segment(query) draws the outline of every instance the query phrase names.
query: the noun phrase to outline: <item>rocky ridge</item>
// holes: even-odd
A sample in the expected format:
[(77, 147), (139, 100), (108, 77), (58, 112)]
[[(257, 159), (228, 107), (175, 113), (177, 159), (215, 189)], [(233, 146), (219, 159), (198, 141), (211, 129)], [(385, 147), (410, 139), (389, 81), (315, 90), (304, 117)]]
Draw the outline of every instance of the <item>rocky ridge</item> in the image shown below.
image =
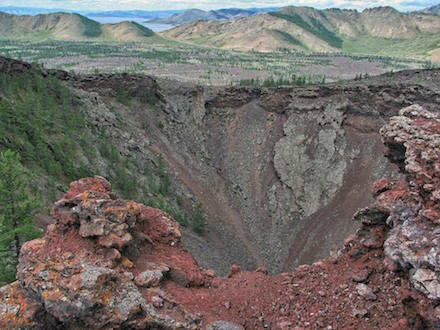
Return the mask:
[(440, 327), (438, 249), (439, 203), (437, 194), (440, 145), (440, 117), (416, 105), (404, 109), (381, 130), (389, 159), (397, 163), (406, 177), (400, 180), (379, 179), (373, 186), (374, 205), (357, 212), (353, 219), (361, 223), (361, 228), (346, 240), (338, 255), (311, 265), (300, 266), (293, 272), (270, 277), (262, 267), (255, 272), (241, 271), (240, 267), (232, 265), (229, 277), (217, 277), (214, 271), (200, 269), (180, 241), (179, 225), (163, 212), (129, 201), (120, 200), (112, 192), (108, 182), (99, 177), (80, 180), (71, 184), (70, 191), (54, 205), (51, 213), (55, 220), (43, 239), (28, 242), (22, 247), (17, 282), (2, 288), (0, 292), (0, 326), (5, 329), (26, 328), (114, 328), (219, 329), (261, 328), (282, 329), (304, 328), (415, 329), (436, 328)]

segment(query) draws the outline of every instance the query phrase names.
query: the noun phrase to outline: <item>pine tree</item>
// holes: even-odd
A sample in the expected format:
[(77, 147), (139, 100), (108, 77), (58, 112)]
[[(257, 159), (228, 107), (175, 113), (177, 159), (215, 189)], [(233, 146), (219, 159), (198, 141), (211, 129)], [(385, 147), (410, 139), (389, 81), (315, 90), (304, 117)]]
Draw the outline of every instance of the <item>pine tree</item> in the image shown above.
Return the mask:
[(0, 257), (0, 285), (14, 280), (21, 246), (24, 242), (41, 236), (41, 231), (37, 229), (34, 223), (34, 214), (39, 208), (39, 202), (37, 198), (29, 196), (27, 190), (29, 187), (29, 176), (20, 162), (19, 155), (8, 149), (7, 151), (0, 153)]
[(202, 205), (200, 203), (196, 203), (193, 207), (191, 214), (191, 218), (193, 229), (197, 234), (202, 235), (206, 232), (207, 223)]

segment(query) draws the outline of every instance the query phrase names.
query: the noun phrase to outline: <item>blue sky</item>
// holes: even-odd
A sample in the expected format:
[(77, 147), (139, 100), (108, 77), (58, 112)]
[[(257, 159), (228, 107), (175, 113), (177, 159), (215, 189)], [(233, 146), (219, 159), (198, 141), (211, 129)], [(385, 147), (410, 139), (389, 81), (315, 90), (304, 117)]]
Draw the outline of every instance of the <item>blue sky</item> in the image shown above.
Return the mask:
[(59, 8), (77, 10), (104, 10), (127, 9), (161, 10), (168, 9), (185, 9), (189, 8), (212, 9), (235, 7), (263, 7), (295, 5), (305, 5), (320, 8), (338, 7), (343, 8), (363, 9), (369, 7), (382, 6), (389, 5), (401, 10), (415, 10), (423, 8), (439, 3), (440, 0), (392, 0), (388, 1), (382, 0), (299, 0), (292, 1), (262, 0), (229, 0), (219, 1), (203, 0), (199, 1), (187, 0), (0, 0), (0, 6), (42, 7), (43, 8)]

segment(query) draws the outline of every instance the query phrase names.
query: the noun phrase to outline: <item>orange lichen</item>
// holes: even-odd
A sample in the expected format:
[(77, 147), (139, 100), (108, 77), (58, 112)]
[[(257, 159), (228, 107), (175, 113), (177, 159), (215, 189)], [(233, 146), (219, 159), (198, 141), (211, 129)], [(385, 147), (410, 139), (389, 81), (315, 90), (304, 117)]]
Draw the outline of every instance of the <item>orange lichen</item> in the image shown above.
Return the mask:
[(129, 268), (129, 269), (133, 268), (134, 264), (131, 260), (125, 257), (124, 258), (123, 256), (121, 264), (122, 262), (122, 264), (125, 268)]

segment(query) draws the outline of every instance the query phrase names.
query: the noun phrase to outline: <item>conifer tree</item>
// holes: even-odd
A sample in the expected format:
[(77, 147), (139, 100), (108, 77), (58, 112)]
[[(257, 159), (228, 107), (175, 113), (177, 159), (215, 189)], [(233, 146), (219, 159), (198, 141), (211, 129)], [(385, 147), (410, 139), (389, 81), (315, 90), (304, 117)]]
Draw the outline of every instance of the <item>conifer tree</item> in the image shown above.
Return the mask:
[(20, 162), (19, 155), (10, 150), (0, 153), (0, 285), (13, 281), (15, 277), (16, 268), (21, 247), (24, 242), (41, 236), (41, 231), (37, 229), (34, 223), (34, 217), (35, 213), (39, 208), (39, 202), (37, 198), (32, 197), (28, 194), (29, 182), (29, 176)]

